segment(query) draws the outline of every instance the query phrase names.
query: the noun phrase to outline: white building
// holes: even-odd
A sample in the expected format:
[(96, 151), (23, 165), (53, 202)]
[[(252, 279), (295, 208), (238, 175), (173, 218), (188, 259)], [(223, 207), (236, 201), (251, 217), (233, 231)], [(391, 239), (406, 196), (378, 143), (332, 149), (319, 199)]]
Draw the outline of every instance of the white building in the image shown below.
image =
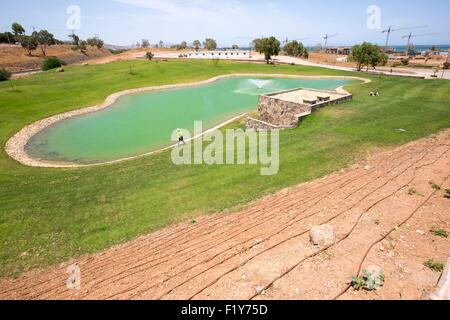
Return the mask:
[(189, 52), (183, 55), (185, 58), (200, 59), (233, 59), (237, 60), (242, 59), (247, 59), (251, 58), (251, 51), (247, 50), (216, 50), (214, 51), (201, 51)]

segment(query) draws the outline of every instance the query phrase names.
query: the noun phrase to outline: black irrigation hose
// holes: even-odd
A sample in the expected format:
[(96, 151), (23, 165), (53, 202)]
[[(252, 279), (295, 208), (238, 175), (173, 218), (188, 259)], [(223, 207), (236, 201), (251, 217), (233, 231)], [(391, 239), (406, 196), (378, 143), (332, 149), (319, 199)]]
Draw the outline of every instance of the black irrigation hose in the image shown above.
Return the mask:
[[(399, 228), (400, 228), (408, 222), (418, 211), (421, 208), (437, 193), (437, 190), (434, 190), (427, 199), (426, 199), (400, 224), (393, 228), (381, 238), (379, 239), (370, 246), (367, 250), (360, 263), (358, 268), (357, 275), (361, 275), (362, 267), (364, 263), (374, 246), (380, 243), (384, 240), (395, 231)], [(348, 284), (343, 291), (336, 296), (333, 300), (336, 300), (343, 296), (351, 287), (351, 284)], [(447, 180), (450, 176), (448, 176), (443, 180), (442, 185)], [(442, 277), (442, 273), (441, 276), (439, 277)]]
[[(393, 193), (386, 197), (380, 201), (378, 201), (372, 205), (369, 209), (361, 214), (353, 227), (347, 235), (334, 244), (328, 246), (301, 260), (301, 261), (273, 280), (269, 285), (265, 286), (264, 290), (268, 290), (278, 280), (285, 276), (291, 272), (301, 264), (305, 261), (316, 256), (333, 247), (340, 243), (349, 237), (353, 231), (354, 231), (364, 215), (374, 207), (381, 202), (385, 200), (389, 197), (392, 196), (404, 187), (410, 184), (415, 179), (416, 175), (416, 171), (421, 168), (431, 165), (437, 162), (443, 155), (449, 151), (448, 150), (443, 153), (435, 160), (433, 162), (422, 165), (414, 168), (414, 173), (413, 177), (409, 182), (398, 189)], [(249, 299), (252, 300), (260, 294), (256, 294)], [(348, 290), (350, 286), (348, 286), (342, 294)], [(413, 212), (415, 213), (420, 207)], [(336, 299), (339, 297), (335, 298)]]
[[(244, 265), (256, 257), (262, 254), (287, 241), (292, 238), (294, 238), (302, 235), (307, 233), (308, 231), (301, 233), (289, 238), (288, 239), (268, 248), (254, 256), (249, 259), (243, 263), (233, 268), (227, 272), (223, 274), (218, 278), (214, 281), (209, 284), (201, 290), (196, 293), (192, 296), (189, 298), (192, 299), (196, 296), (204, 291), (209, 287), (213, 285), (226, 275), (236, 270)], [(393, 178), (388, 180), (385, 184), (380, 187), (375, 190), (377, 190), (383, 187), (390, 181), (396, 178), (408, 170), (413, 166), (413, 164), (409, 166), (405, 169), (405, 170)], [(346, 210), (341, 213), (335, 216), (328, 221), (328, 222), (338, 217), (348, 210)], [(425, 153), (421, 159), (419, 161), (426, 157), (427, 153)], [(357, 203), (359, 203), (364, 199), (369, 195), (367, 195), (362, 199)], [(427, 149), (431, 149), (431, 146), (430, 148)]]

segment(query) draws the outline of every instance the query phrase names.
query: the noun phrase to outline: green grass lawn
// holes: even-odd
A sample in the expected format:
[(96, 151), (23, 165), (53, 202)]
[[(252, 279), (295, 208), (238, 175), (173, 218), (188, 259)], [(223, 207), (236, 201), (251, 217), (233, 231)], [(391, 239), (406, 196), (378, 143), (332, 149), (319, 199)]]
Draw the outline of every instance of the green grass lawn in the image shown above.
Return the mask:
[[(78, 169), (46, 169), (25, 167), (10, 159), (2, 149), (0, 155), (0, 277), (16, 276), (27, 270), (44, 267), (87, 253), (91, 253), (179, 221), (201, 215), (222, 212), (288, 186), (320, 177), (353, 163), (370, 151), (402, 144), (437, 132), (450, 126), (450, 82), (443, 80), (430, 81), (401, 78), (382, 78), (381, 97), (371, 98), (367, 93), (377, 87), (378, 77), (372, 77), (373, 83), (364, 85), (355, 83), (347, 87), (355, 95), (352, 102), (324, 109), (307, 118), (298, 129), (281, 132), (280, 159), (280, 173), (275, 176), (260, 176), (259, 166), (174, 166), (168, 152), (112, 165)], [(158, 62), (140, 61), (136, 62), (121, 62), (103, 65), (67, 67), (65, 73), (48, 72), (13, 81), (14, 89), (7, 83), (0, 83), (0, 141), (3, 146), (9, 137), (28, 124), (45, 117), (73, 109), (94, 105), (104, 100), (109, 94), (126, 89), (154, 85), (199, 81), (221, 74), (238, 73), (277, 73), (311, 75), (352, 75), (356, 74), (312, 67), (292, 66), (271, 66), (230, 62), (222, 62), (216, 67), (209, 61), (182, 61)]]

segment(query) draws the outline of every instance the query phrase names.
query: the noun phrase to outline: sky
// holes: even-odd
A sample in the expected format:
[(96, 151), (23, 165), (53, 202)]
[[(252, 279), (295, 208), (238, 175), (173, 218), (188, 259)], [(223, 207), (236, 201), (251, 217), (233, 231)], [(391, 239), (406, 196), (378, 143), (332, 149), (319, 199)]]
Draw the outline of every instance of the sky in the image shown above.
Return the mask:
[[(256, 37), (273, 35), (280, 39), (297, 39), (310, 46), (322, 43), (325, 34), (338, 35), (329, 39), (328, 46), (351, 45), (364, 41), (368, 41), (384, 45), (386, 36), (380, 32), (390, 26), (394, 28), (425, 27), (409, 30), (402, 30), (392, 33), (390, 45), (405, 45), (407, 40), (401, 38), (410, 32), (420, 35), (424, 34), (447, 33), (414, 37), (413, 42), (417, 45), (429, 45), (450, 44), (450, 0), (370, 0), (174, 0), (18, 0), (2, 2), (0, 14), (0, 32), (8, 31), (13, 22), (20, 22), (28, 33), (34, 29), (47, 29), (59, 39), (66, 40), (71, 28), (84, 39), (98, 34), (107, 44), (128, 45), (147, 38), (153, 45), (161, 40), (168, 44), (179, 43), (183, 41), (203, 40), (208, 37), (216, 39), (221, 47), (235, 44), (246, 46)], [(74, 5), (79, 8), (80, 14), (72, 10)]]

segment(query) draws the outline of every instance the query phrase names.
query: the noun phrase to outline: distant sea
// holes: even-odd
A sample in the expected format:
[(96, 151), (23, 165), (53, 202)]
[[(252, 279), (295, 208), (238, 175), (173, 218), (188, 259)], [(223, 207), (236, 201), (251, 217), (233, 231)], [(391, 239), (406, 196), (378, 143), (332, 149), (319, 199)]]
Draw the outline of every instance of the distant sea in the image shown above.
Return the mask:
[[(434, 46), (432, 45), (416, 45), (414, 49), (418, 52), (429, 50)], [(450, 45), (434, 45), (438, 50), (439, 51), (443, 53), (447, 53), (450, 48)], [(389, 46), (399, 52), (403, 52), (406, 51), (406, 46)]]
[[(449, 49), (450, 49), (450, 45), (416, 45), (415, 47), (417, 52), (421, 52), (423, 51), (430, 50), (433, 46), (437, 48), (442, 54), (447, 54)], [(406, 51), (406, 47), (405, 45), (401, 46), (390, 45), (389, 47), (394, 49), (398, 52), (404, 52)], [(312, 51), (316, 48), (314, 47), (306, 46), (308, 50)], [(239, 49), (246, 50), (250, 50), (250, 48), (248, 47), (242, 47)], [(348, 46), (338, 45), (340, 46), (335, 46), (338, 47), (350, 47)], [(220, 49), (224, 49), (226, 48), (222, 48)]]

